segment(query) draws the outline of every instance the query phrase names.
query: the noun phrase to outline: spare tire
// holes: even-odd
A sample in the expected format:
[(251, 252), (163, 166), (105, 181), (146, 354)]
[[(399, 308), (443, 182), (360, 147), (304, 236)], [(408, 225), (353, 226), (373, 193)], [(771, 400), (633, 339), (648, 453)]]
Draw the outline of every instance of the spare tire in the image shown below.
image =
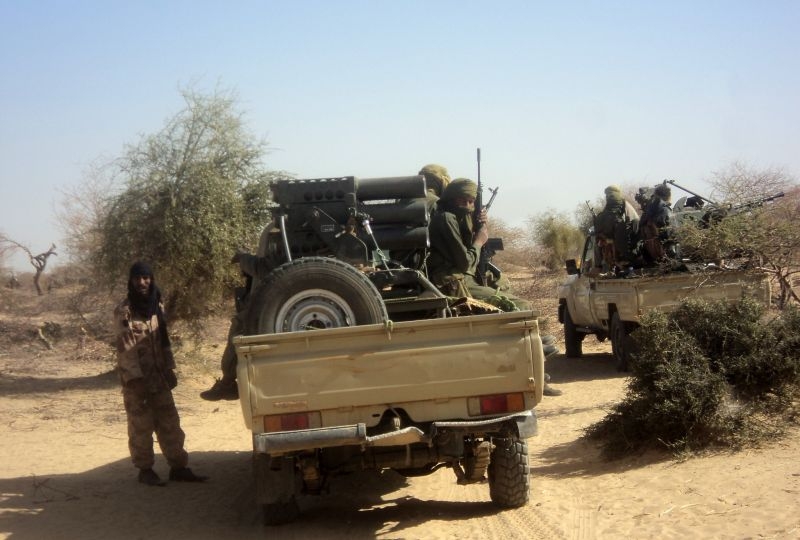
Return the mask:
[(380, 293), (366, 275), (350, 265), (336, 259), (323, 257), (305, 257), (286, 263), (275, 269), (254, 287), (248, 308), (246, 324), (248, 334), (266, 334), (382, 323), (388, 320), (388, 315)]

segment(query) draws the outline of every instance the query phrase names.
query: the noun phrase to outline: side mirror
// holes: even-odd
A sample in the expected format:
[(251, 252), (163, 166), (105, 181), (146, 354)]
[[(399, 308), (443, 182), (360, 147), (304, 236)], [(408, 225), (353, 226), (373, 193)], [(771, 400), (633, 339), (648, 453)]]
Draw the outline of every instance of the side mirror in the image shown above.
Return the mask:
[(579, 270), (575, 259), (569, 259), (565, 261), (566, 270), (568, 275), (575, 275), (579, 274)]

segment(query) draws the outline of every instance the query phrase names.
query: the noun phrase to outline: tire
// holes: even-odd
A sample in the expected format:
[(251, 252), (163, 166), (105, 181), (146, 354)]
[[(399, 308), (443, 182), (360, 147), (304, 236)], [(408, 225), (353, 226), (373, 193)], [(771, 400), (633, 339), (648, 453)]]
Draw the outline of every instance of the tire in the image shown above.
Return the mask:
[(259, 503), (262, 514), (263, 523), (269, 526), (280, 525), (292, 522), (299, 517), (300, 512), (295, 493), (298, 492), (296, 473), (294, 469), (294, 461), (290, 458), (284, 458), (278, 461), (278, 468), (269, 454), (255, 453), (254, 458), (254, 473), (256, 480), (257, 499)]
[(492, 451), (488, 471), (488, 479), (491, 499), (494, 504), (503, 508), (512, 508), (524, 506), (529, 501), (530, 477), (528, 458), (527, 442), (513, 436), (508, 438), (498, 438), (493, 440), (496, 448)]
[(618, 370), (624, 372), (629, 371), (629, 363), (632, 346), (630, 335), (631, 330), (628, 324), (621, 320), (617, 312), (612, 315), (611, 324), (610, 335), (612, 346), (612, 352), (616, 360)]
[(366, 275), (347, 263), (332, 258), (318, 257), (307, 257), (288, 262), (273, 270), (255, 289), (250, 304), (246, 322), (247, 332), (251, 334), (266, 334), (382, 323), (388, 320), (386, 308), (379, 292)]
[(565, 353), (567, 357), (576, 358), (580, 358), (582, 355), (582, 342), (585, 336), (585, 334), (578, 331), (571, 318), (568, 308), (564, 305), (564, 324), (565, 346)]

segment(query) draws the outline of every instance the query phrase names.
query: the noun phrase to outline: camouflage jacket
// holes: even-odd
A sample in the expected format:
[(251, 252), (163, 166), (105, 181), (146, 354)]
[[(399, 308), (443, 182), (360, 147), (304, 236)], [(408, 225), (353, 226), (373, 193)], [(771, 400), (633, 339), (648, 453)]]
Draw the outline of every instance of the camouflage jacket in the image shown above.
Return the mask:
[(117, 363), (121, 381), (123, 385), (134, 379), (143, 378), (148, 391), (154, 393), (170, 388), (164, 374), (166, 370), (175, 369), (175, 364), (173, 354), (168, 343), (163, 343), (157, 315), (147, 318), (137, 314), (131, 308), (127, 298), (114, 310), (114, 326), (116, 334)]

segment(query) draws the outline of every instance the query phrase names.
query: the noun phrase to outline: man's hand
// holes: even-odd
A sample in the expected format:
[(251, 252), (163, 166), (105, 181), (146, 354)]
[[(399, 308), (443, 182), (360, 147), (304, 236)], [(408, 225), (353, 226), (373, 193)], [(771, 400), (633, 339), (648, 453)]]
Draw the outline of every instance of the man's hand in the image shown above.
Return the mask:
[(488, 227), (485, 223), (475, 232), (473, 240), (473, 246), (477, 248), (481, 248), (489, 239), (489, 234)]

